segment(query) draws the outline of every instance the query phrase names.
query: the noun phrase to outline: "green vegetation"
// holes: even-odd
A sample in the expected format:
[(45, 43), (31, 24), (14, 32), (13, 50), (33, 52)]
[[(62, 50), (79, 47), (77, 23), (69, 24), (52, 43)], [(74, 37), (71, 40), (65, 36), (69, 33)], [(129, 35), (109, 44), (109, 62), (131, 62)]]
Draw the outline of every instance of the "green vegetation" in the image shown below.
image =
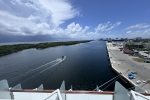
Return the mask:
[(150, 40), (149, 38), (145, 39), (144, 38), (140, 40), (132, 40), (133, 42), (137, 42), (148, 43)]
[(139, 51), (150, 51), (150, 47), (148, 47), (145, 45), (143, 45), (143, 48), (135, 48)]
[(136, 49), (134, 48), (139, 49), (144, 49), (144, 45), (140, 45), (130, 44), (132, 45), (126, 44), (125, 47), (129, 49)]
[(140, 58), (133, 58), (134, 61), (140, 62), (144, 62), (144, 59)]
[(26, 49), (34, 48), (39, 49), (43, 49), (51, 47), (59, 46), (66, 45), (72, 45), (82, 43), (90, 42), (92, 40), (87, 40), (83, 41), (75, 41), (61, 42), (53, 42), (47, 43), (49, 42), (45, 43), (33, 44), (22, 44), (10, 45), (6, 45), (0, 46), (0, 56), (2, 56), (16, 52)]

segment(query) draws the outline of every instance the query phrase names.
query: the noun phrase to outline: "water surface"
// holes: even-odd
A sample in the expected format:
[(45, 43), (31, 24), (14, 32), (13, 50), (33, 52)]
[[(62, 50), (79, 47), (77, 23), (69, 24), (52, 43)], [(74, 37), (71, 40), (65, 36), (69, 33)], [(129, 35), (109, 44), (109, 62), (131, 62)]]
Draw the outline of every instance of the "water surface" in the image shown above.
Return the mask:
[[(116, 76), (109, 66), (109, 62), (107, 58), (106, 44), (102, 41), (92, 41), (92, 42), (73, 45), (67, 46), (61, 46), (44, 49), (40, 50), (34, 49), (29, 49), (25, 50), (5, 56), (1, 57), (0, 58), (0, 80), (5, 79), (9, 80), (8, 81), (10, 86), (14, 86), (18, 84), (19, 83), (21, 83), (23, 88), (35, 88), (39, 86), (41, 84), (43, 84), (45, 89), (55, 89), (59, 88), (63, 80), (65, 80), (66, 88), (67, 89), (69, 89), (72, 84), (73, 89), (76, 90), (92, 90), (97, 86), (95, 85), (100, 85), (104, 83), (114, 77)], [(39, 67), (45, 64), (55, 60), (59, 58), (64, 55), (66, 56), (66, 60), (52, 67), (52, 64), (49, 64), (43, 67)], [(109, 87), (105, 90), (113, 90), (114, 86), (114, 84)], [(36, 70), (35, 71), (36, 68), (40, 68)]]

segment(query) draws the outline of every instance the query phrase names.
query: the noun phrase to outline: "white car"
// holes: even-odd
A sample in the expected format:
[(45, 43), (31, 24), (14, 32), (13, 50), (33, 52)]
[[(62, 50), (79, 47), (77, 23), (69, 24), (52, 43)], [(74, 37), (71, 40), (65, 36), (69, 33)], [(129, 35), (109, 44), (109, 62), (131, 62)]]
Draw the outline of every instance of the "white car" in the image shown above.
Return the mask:
[(139, 84), (142, 82), (139, 80), (137, 80), (136, 83)]
[(148, 81), (143, 80), (143, 83), (146, 83)]

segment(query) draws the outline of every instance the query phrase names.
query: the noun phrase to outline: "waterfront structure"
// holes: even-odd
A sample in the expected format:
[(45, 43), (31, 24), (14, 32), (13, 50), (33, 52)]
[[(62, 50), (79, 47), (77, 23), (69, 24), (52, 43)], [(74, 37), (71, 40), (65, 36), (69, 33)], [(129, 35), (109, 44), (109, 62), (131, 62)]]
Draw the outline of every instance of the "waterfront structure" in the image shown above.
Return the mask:
[[(112, 70), (114, 70), (117, 74), (122, 73), (122, 77), (124, 77), (127, 81), (135, 86), (138, 86), (146, 92), (146, 91), (150, 91), (150, 69), (148, 63), (144, 63), (136, 62), (132, 60), (134, 57), (135, 56), (130, 56), (126, 54), (125, 55), (122, 51), (121, 52), (117, 46), (113, 46), (112, 43), (106, 43), (107, 48), (108, 52), (108, 55), (110, 59), (110, 62)], [(138, 74), (135, 74), (133, 79), (130, 79), (129, 76), (130, 73), (134, 71), (138, 72), (136, 73)], [(139, 85), (138, 83), (140, 82), (138, 82), (140, 79), (141, 83)]]

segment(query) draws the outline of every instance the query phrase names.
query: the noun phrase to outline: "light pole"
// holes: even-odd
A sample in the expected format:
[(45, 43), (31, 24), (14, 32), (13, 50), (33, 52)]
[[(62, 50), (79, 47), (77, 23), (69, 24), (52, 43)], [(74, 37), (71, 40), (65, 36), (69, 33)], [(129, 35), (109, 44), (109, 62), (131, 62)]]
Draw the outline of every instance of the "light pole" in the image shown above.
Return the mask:
[(148, 61), (149, 59), (149, 51), (148, 53)]

